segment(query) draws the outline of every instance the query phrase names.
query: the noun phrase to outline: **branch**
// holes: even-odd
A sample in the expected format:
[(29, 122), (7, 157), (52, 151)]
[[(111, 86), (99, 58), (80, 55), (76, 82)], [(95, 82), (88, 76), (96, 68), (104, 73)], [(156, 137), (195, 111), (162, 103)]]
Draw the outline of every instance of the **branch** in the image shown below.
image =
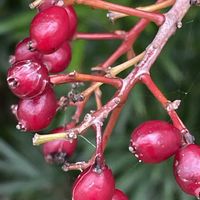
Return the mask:
[[(158, 2), (158, 3), (147, 6), (141, 7), (137, 7), (136, 9), (145, 11), (152, 12), (160, 10), (168, 7), (174, 4), (175, 2), (175, 0), (164, 0), (166, 1)], [(126, 14), (117, 12), (109, 11), (108, 16), (112, 21), (116, 21), (114, 20), (121, 18), (129, 16)]]
[(185, 125), (184, 125), (182, 121), (179, 117), (175, 110), (178, 109), (178, 108), (180, 104), (180, 100), (176, 100), (172, 102), (167, 99), (164, 95), (159, 89), (148, 74), (145, 74), (140, 77), (141, 80), (147, 87), (155, 97), (162, 105), (163, 107), (168, 113), (175, 127), (178, 128), (185, 138), (186, 143), (191, 144), (189, 143), (193, 143), (193, 137), (189, 132)]
[(78, 39), (96, 40), (108, 40), (119, 39), (123, 40), (125, 38), (126, 34), (126, 32), (124, 31), (116, 31), (113, 33), (79, 33), (81, 32), (76, 33), (73, 39), (75, 40)]
[[(48, 141), (55, 140), (55, 139), (76, 138), (78, 134), (84, 134), (87, 129), (91, 126), (98, 123), (103, 123), (105, 119), (111, 111), (117, 108), (121, 103), (125, 102), (131, 90), (135, 85), (136, 83), (140, 81), (141, 76), (145, 74), (149, 74), (149, 72), (153, 64), (159, 55), (162, 49), (170, 37), (173, 35), (177, 28), (177, 25), (180, 25), (182, 19), (187, 12), (190, 7), (189, 0), (177, 0), (173, 7), (165, 15), (166, 19), (163, 25), (159, 29), (159, 30), (151, 44), (147, 48), (145, 54), (142, 60), (132, 71), (126, 78), (122, 80), (122, 88), (118, 89), (113, 98), (98, 110), (92, 114), (87, 114), (85, 118), (80, 125), (70, 130), (65, 133), (56, 134), (54, 137), (54, 134), (48, 135), (43, 135), (41, 136), (37, 134), (33, 139), (34, 145), (38, 145)], [(87, 0), (88, 3), (92, 1)], [(93, 1), (96, 2), (96, 0)], [(121, 70), (117, 71), (118, 72)]]
[[(104, 1), (98, 0), (72, 0), (73, 4), (75, 3), (77, 4), (81, 4), (93, 7), (93, 8), (97, 8), (101, 9), (110, 10), (126, 14), (132, 16), (134, 16), (147, 19), (150, 21), (151, 21), (155, 22), (158, 26), (162, 25), (165, 20), (165, 17), (161, 14), (148, 12), (124, 6), (123, 6), (116, 4)], [(64, 0), (65, 3), (68, 4), (68, 0)]]
[(57, 84), (55, 85), (61, 84), (75, 82), (87, 82), (85, 81), (94, 82), (99, 82), (108, 84), (113, 86), (117, 88), (121, 87), (121, 80), (116, 78), (112, 78), (100, 76), (84, 74), (79, 73), (75, 72), (72, 72), (68, 74), (64, 74), (52, 75), (50, 77), (50, 82), (53, 84)]
[(142, 61), (138, 64), (138, 68), (140, 68), (140, 74), (147, 73), (149, 73), (149, 71), (155, 61), (159, 55), (164, 46), (172, 35), (174, 34), (177, 29), (177, 28), (181, 28), (181, 23), (182, 19), (185, 15), (189, 9), (191, 5), (189, 0), (177, 0), (173, 7), (165, 14), (164, 14), (166, 19), (163, 25), (159, 28), (158, 32), (155, 37), (151, 44), (150, 44), (146, 50), (146, 53)]

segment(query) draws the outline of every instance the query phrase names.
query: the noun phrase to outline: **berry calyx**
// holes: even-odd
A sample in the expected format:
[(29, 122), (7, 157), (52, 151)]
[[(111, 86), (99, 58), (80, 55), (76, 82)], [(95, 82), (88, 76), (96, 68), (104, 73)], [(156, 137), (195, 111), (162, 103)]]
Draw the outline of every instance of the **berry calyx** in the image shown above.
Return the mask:
[(115, 188), (114, 196), (113, 194), (112, 200), (128, 200), (128, 197), (123, 193), (125, 192), (120, 191), (122, 190), (116, 189)]
[(62, 2), (62, 0), (43, 0), (41, 4), (37, 7), (39, 11), (42, 11), (54, 5), (61, 4), (58, 2)]
[(101, 169), (94, 167), (96, 166), (91, 166), (80, 174), (74, 184), (73, 189), (72, 199), (75, 200), (84, 200), (88, 199), (93, 200), (111, 200), (114, 193), (115, 187), (115, 183), (111, 170), (106, 166), (102, 166), (102, 168)]
[(34, 49), (35, 48), (42, 53), (47, 54), (51, 53), (58, 49), (62, 44), (65, 40), (69, 39), (70, 34), (69, 25), (69, 18), (67, 13), (65, 9), (61, 7), (57, 6), (50, 6), (52, 7), (46, 9), (41, 12), (38, 13), (33, 19), (31, 23), (30, 32), (31, 41), (29, 44), (30, 48)]
[(47, 127), (51, 122), (56, 113), (57, 107), (58, 107), (56, 97), (53, 90), (49, 85), (42, 94), (34, 98), (30, 99), (21, 99), (17, 108), (17, 118), (19, 122), (17, 126), (17, 128), (23, 131), (38, 131), (43, 129)]
[(77, 15), (73, 7), (74, 6), (66, 6), (65, 9), (68, 15), (69, 19), (69, 24), (70, 34), (69, 38), (72, 39), (77, 29), (77, 24), (78, 18), (77, 20)]
[(43, 63), (47, 68), (50, 73), (58, 73), (64, 71), (68, 66), (71, 60), (71, 48), (68, 42), (64, 42), (60, 48), (56, 51), (50, 54), (44, 54), (42, 57), (42, 61)]
[(158, 163), (165, 160), (171, 156), (176, 153), (176, 152), (181, 146), (182, 137), (180, 131), (172, 125), (164, 121), (156, 120), (151, 120), (153, 121), (148, 121), (143, 123), (138, 127), (134, 130), (131, 136), (130, 145), (129, 149), (139, 160), (144, 162), (147, 163)]
[(48, 72), (45, 66), (41, 63), (35, 61), (27, 60), (25, 61), (20, 61), (16, 63), (11, 67), (9, 68), (7, 76), (7, 80), (9, 87), (13, 93), (17, 96), (21, 98), (31, 98), (35, 97), (43, 92), (48, 84), (49, 84), (49, 79)]
[(34, 61), (40, 60), (41, 54), (39, 52), (35, 51), (31, 51), (29, 48), (29, 44), (31, 40), (30, 38), (25, 38), (25, 39), (19, 42), (16, 46), (15, 51), (13, 56), (11, 56), (10, 63), (13, 64), (16, 62), (24, 60), (36, 60)]
[(192, 195), (199, 199), (200, 199), (200, 146), (194, 144), (190, 144), (182, 148), (176, 153), (174, 161), (174, 175), (177, 182), (181, 189), (188, 194)]
[[(50, 142), (45, 143), (43, 146), (43, 152), (45, 159), (48, 163), (53, 163), (62, 164), (72, 155), (76, 148), (77, 144), (77, 139), (72, 139), (74, 140), (57, 140)], [(53, 130), (52, 133), (58, 133), (65, 132), (66, 130), (66, 128), (64, 127), (60, 127), (58, 128)]]

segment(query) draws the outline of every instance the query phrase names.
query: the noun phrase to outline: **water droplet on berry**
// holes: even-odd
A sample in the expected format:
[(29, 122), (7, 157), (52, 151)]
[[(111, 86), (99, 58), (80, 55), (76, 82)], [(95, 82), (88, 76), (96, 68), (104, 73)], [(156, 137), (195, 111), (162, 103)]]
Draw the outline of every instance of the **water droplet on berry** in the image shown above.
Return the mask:
[(138, 154), (134, 154), (136, 158), (139, 158)]
[(17, 113), (18, 105), (17, 104), (13, 104), (13, 106), (12, 104), (10, 108), (12, 113), (17, 117)]
[(135, 153), (135, 149), (131, 146), (129, 146), (129, 151), (134, 154)]
[(20, 122), (18, 122), (17, 126), (16, 124), (16, 129), (21, 130), (19, 131), (25, 132), (26, 130), (25, 126)]

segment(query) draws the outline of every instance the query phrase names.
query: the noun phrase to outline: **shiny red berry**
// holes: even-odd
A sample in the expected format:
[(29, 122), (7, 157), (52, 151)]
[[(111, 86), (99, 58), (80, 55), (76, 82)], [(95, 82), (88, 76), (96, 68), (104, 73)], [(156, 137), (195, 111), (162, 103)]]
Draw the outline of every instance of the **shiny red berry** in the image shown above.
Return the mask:
[(153, 121), (149, 121), (145, 122), (135, 129), (131, 135), (130, 146), (129, 148), (131, 152), (135, 154), (135, 155), (139, 160), (144, 162), (147, 163), (158, 163), (165, 160), (171, 156), (176, 153), (176, 152), (181, 146), (181, 144), (182, 138), (179, 130), (172, 125), (164, 121), (154, 120)]
[(87, 169), (79, 175), (79, 176), (75, 182), (73, 188), (72, 199), (75, 200), (111, 200), (114, 193), (115, 187), (115, 183), (111, 170), (106, 166), (105, 166), (100, 169), (93, 166), (91, 166), (91, 167)]
[(16, 62), (24, 60), (33, 60), (37, 61), (40, 60), (41, 54), (39, 52), (35, 51), (31, 51), (29, 48), (29, 44), (31, 40), (30, 38), (25, 38), (25, 39), (19, 42), (16, 46), (15, 50), (14, 55), (10, 57), (10, 63), (13, 64)]
[(112, 200), (128, 200), (128, 197), (123, 193), (125, 192), (120, 191), (122, 190), (116, 189), (115, 188), (114, 196), (113, 194)]
[(19, 122), (17, 126), (18, 129), (25, 131), (38, 131), (43, 129), (47, 127), (51, 122), (56, 113), (57, 107), (57, 102), (56, 97), (53, 90), (49, 85), (42, 94), (34, 98), (30, 99), (24, 99), (20, 100), (17, 110), (17, 117)]
[(30, 31), (31, 43), (29, 44), (30, 48), (34, 49), (35, 48), (39, 51), (45, 54), (48, 54), (53, 52), (59, 48), (65, 40), (69, 39), (70, 34), (69, 23), (69, 18), (67, 13), (65, 9), (61, 7), (57, 6), (53, 6), (51, 7), (46, 9), (41, 12), (38, 13), (34, 18), (31, 23)]
[(60, 48), (56, 51), (50, 54), (44, 54), (42, 57), (42, 61), (43, 63), (47, 68), (50, 73), (58, 73), (64, 71), (68, 66), (71, 60), (71, 48), (68, 42), (64, 42)]
[[(45, 159), (48, 163), (54, 163), (54, 162), (58, 164), (62, 164), (72, 155), (76, 148), (77, 144), (77, 139), (72, 139), (74, 140), (57, 140), (50, 142), (45, 143), (43, 146), (43, 152)], [(64, 132), (66, 131), (65, 127), (62, 127), (55, 129), (51, 132), (54, 133), (59, 133)]]
[(72, 39), (77, 29), (77, 20), (78, 22), (77, 17), (77, 15), (73, 7), (74, 6), (66, 6), (65, 9), (67, 11), (69, 19), (69, 23), (70, 35), (70, 39)]
[(182, 148), (176, 153), (174, 163), (174, 174), (177, 182), (183, 191), (198, 198), (199, 200), (200, 196), (200, 146), (194, 144), (190, 144)]
[(48, 72), (45, 66), (39, 62), (27, 60), (25, 61), (20, 61), (16, 63), (11, 67), (9, 68), (7, 76), (7, 81), (10, 88), (12, 92), (16, 95), (21, 98), (31, 98), (35, 97), (43, 92), (45, 88), (49, 83), (49, 79)]

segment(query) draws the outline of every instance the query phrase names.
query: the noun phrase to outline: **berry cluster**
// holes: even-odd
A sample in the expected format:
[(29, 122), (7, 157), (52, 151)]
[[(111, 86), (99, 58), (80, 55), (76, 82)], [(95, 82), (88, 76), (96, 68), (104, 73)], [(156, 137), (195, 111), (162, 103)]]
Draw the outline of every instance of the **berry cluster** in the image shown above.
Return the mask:
[[(19, 122), (17, 128), (24, 131), (38, 131), (44, 129), (49, 125), (56, 113), (57, 107), (58, 107), (56, 98), (49, 79), (49, 73), (58, 73), (64, 71), (69, 64), (71, 59), (71, 49), (69, 43), (76, 31), (77, 21), (77, 16), (72, 6), (63, 7), (57, 6), (55, 1), (45, 1), (37, 7), (38, 13), (31, 22), (30, 31), (30, 37), (26, 38), (17, 44), (14, 54), (10, 58), (10, 63), (13, 65), (8, 69), (7, 81), (10, 88), (13, 93), (20, 98), (19, 104), (11, 107)], [(105, 165), (98, 166), (96, 165), (85, 170), (80, 175), (76, 181), (73, 188), (73, 200), (89, 199), (93, 199), (95, 195), (96, 200), (106, 199), (121, 200), (127, 200), (128, 198), (123, 192), (118, 189), (115, 189), (115, 182), (111, 170)], [(76, 148), (77, 144), (77, 139), (70, 140), (57, 140), (43, 144), (43, 152), (46, 162), (51, 163), (64, 164), (68, 158), (72, 155)], [(54, 129), (51, 133), (57, 133), (64, 132), (71, 127), (66, 126)], [(95, 184), (91, 186), (94, 181)]]
[(58, 73), (64, 71), (71, 61), (71, 50), (70, 43), (76, 31), (77, 23), (77, 16), (72, 6), (59, 6), (58, 2), (54, 0), (46, 1), (38, 6), (38, 12), (31, 22), (30, 31), (30, 36), (18, 43), (15, 49), (14, 55), (10, 57), (10, 62), (12, 66), (8, 69), (7, 81), (10, 88), (13, 93), (20, 98), (19, 104), (15, 106), (12, 106), (14, 114), (15, 114), (19, 122), (17, 126), (18, 129), (26, 131), (38, 131), (47, 127), (54, 117), (58, 108), (58, 104), (52, 86), (50, 82), (49, 73)]
[[(59, 108), (59, 104), (53, 91), (52, 84), (56, 84), (73, 82), (76, 86), (77, 82), (88, 81), (92, 82), (91, 86), (79, 95), (72, 93), (73, 99), (69, 104), (76, 107), (76, 111), (70, 123), (51, 131), (51, 134), (45, 135), (36, 134), (32, 140), (35, 145), (43, 144), (43, 152), (45, 159), (48, 163), (54, 163), (63, 164), (63, 171), (78, 169), (82, 171), (73, 185), (72, 200), (127, 200), (128, 198), (122, 191), (116, 188), (114, 177), (111, 170), (106, 164), (104, 157), (104, 151), (113, 128), (130, 92), (137, 83), (145, 84), (167, 112), (172, 121), (173, 125), (164, 121), (154, 120), (143, 123), (134, 130), (131, 136), (129, 150), (143, 163), (159, 163), (175, 155), (174, 164), (174, 174), (177, 182), (184, 192), (200, 198), (200, 147), (194, 144), (193, 138), (180, 119), (175, 111), (181, 103), (177, 100), (172, 102), (167, 99), (152, 80), (150, 74), (150, 68), (176, 27), (186, 13), (190, 6), (188, 2), (184, 3), (183, 0), (177, 0), (175, 5), (173, 0), (170, 4), (161, 0), (149, 7), (131, 8), (99, 0), (76, 0), (76, 3), (83, 4), (97, 8), (107, 9), (111, 10), (108, 15), (112, 20), (131, 15), (143, 18), (128, 32), (118, 31), (114, 33), (98, 34), (76, 34), (76, 38), (89, 39), (123, 39), (122, 44), (105, 63), (95, 68), (102, 72), (89, 75), (76, 73), (50, 75), (48, 74), (62, 72), (69, 65), (71, 58), (70, 41), (74, 38), (77, 25), (77, 16), (72, 6), (67, 4), (75, 4), (74, 0), (36, 0), (35, 2), (38, 12), (31, 22), (30, 31), (30, 36), (26, 38), (17, 45), (14, 54), (10, 59), (11, 66), (8, 71), (7, 82), (12, 92), (21, 99), (19, 104), (11, 107), (19, 122), (16, 128), (26, 131), (39, 131), (47, 127), (51, 122)], [(96, 134), (96, 150), (88, 162), (69, 163), (68, 159), (76, 149), (78, 135), (84, 134), (88, 127), (92, 127)], [(132, 48), (134, 42), (150, 21), (155, 22), (158, 26), (162, 25), (154, 40), (143, 53), (136, 55)], [(113, 98), (102, 106), (100, 87), (103, 83), (114, 86), (117, 90)], [(92, 93), (94, 93), (97, 106), (97, 110), (86, 114), (83, 121), (79, 123), (80, 117)], [(129, 60), (113, 68), (109, 68), (123, 53), (127, 53)], [(127, 77), (123, 79), (115, 76), (120, 72), (138, 63)], [(158, 10), (169, 6), (173, 5), (168, 15), (159, 14)], [(103, 132), (104, 119), (110, 117), (106, 127)]]

